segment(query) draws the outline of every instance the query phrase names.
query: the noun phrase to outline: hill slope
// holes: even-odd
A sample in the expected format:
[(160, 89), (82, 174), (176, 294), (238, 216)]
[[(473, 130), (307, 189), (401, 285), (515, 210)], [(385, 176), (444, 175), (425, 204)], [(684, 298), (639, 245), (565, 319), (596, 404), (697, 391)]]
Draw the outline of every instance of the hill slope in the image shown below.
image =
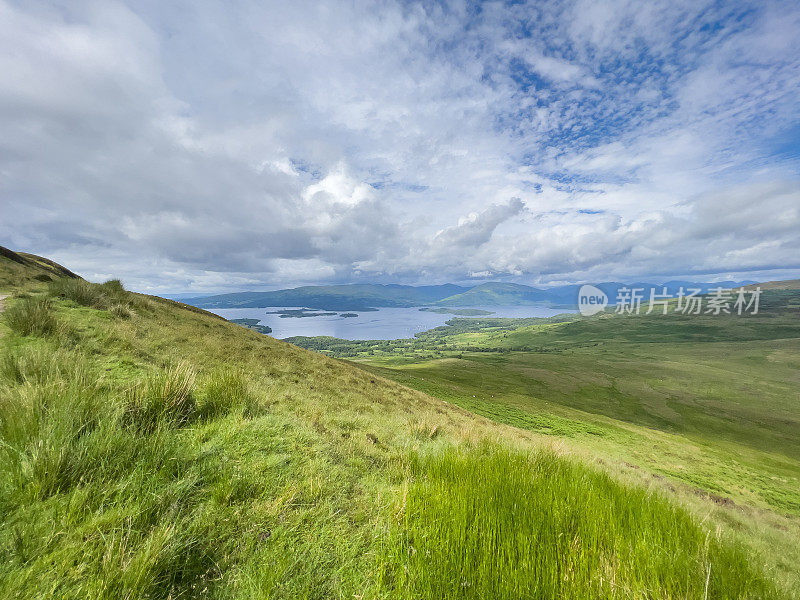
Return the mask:
[(301, 598), (462, 598), (535, 596), (545, 598), (707, 597), (712, 598), (783, 598), (757, 555), (723, 527), (724, 521), (704, 510), (715, 505), (698, 498), (705, 520), (665, 496), (669, 489), (647, 475), (608, 476), (617, 469), (587, 462), (578, 446), (550, 444), (551, 437), (497, 423), (354, 366), (283, 343), (180, 304), (126, 292), (117, 281), (99, 285), (66, 278), (48, 283), (34, 282), (9, 297), (0, 329), (0, 597), (47, 598)]
[(35, 282), (47, 282), (61, 277), (78, 278), (78, 276), (62, 266), (48, 259), (31, 254), (14, 252), (0, 245), (0, 289), (9, 290)]

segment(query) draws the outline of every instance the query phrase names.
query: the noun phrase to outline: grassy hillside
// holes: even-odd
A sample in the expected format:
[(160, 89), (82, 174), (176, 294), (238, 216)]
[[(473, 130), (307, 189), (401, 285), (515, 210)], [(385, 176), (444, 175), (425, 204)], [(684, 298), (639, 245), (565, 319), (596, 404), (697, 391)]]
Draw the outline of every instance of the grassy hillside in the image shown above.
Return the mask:
[(439, 304), (447, 306), (490, 306), (530, 304), (547, 301), (547, 296), (543, 291), (524, 285), (509, 283), (488, 282), (477, 286), (469, 290), (439, 300)]
[[(126, 292), (117, 281), (96, 286), (77, 279), (38, 281), (31, 271), (30, 284), (1, 287), (8, 294), (0, 328), (0, 598), (522, 598), (789, 598), (794, 580), (775, 557), (779, 550), (790, 561), (795, 522), (770, 514), (751, 513), (676, 489), (640, 470), (622, 468), (610, 454), (600, 463), (568, 432), (597, 426), (566, 419), (563, 441), (518, 421), (511, 426), (477, 416), (455, 405), (342, 362), (286, 344), (179, 303)], [(747, 530), (758, 521), (766, 533)]]
[(0, 290), (10, 291), (37, 282), (47, 282), (62, 277), (73, 278), (79, 277), (64, 267), (45, 258), (31, 254), (14, 252), (0, 245)]

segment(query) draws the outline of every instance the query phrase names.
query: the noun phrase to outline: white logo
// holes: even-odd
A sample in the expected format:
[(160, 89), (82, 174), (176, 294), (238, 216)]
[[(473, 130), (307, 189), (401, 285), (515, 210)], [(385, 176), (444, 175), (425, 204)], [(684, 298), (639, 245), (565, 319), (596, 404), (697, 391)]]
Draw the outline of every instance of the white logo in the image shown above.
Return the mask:
[(602, 290), (592, 285), (586, 284), (580, 288), (578, 296), (578, 305), (580, 313), (584, 316), (591, 316), (603, 311), (608, 304), (608, 297)]

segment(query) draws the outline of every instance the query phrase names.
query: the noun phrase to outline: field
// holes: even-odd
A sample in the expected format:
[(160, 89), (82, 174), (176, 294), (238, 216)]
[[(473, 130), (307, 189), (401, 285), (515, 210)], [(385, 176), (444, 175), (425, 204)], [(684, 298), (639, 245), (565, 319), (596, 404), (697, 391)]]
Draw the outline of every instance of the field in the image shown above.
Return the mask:
[[(797, 376), (796, 347), (790, 335), (754, 348), (737, 342), (740, 353), (715, 389), (691, 392), (725, 362), (725, 349), (705, 353), (686, 381), (691, 346), (663, 358), (643, 344), (616, 368), (612, 348), (596, 356), (586, 339), (559, 352), (577, 362), (557, 361), (557, 352), (463, 352), (435, 360), (373, 355), (374, 365), (354, 365), (278, 341), (177, 302), (126, 292), (118, 281), (99, 285), (76, 279), (43, 280), (32, 265), (28, 274), (11, 273), (0, 332), (0, 598), (642, 598), (791, 598), (797, 594), (797, 447), (790, 434), (797, 410), (790, 379)], [(471, 344), (492, 343), (518, 334), (502, 329), (492, 332), (463, 332)], [(764, 385), (764, 411), (742, 401), (743, 387)], [(724, 413), (705, 399), (735, 392), (737, 402)], [(601, 410), (593, 394), (608, 387), (608, 398), (625, 411)], [(547, 340), (531, 340), (534, 345), (556, 343), (558, 323), (542, 324)], [(660, 363), (672, 380), (659, 383), (649, 370)], [(752, 375), (738, 371), (752, 360)]]

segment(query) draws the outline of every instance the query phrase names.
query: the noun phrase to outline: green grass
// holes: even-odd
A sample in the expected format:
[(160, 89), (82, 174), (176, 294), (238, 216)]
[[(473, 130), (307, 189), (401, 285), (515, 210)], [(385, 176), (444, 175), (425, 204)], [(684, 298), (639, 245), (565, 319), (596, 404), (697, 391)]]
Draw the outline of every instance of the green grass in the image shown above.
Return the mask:
[[(278, 597), (326, 596), (326, 591), (352, 586), (354, 581), (336, 582), (335, 573), (323, 570), (331, 544), (346, 524), (331, 518), (319, 467), (307, 467), (304, 452), (317, 444), (288, 419), (264, 416), (249, 408), (246, 386), (234, 376), (210, 373), (199, 386), (186, 366), (158, 369), (132, 383), (106, 380), (93, 364), (74, 353), (43, 344), (33, 349), (24, 345), (4, 361), (3, 401), (0, 405), (0, 523), (0, 597), (119, 598), (218, 597), (241, 596), (241, 579), (233, 574), (254, 569), (256, 558), (270, 567), (269, 578), (257, 582)], [(357, 548), (350, 543), (332, 557), (352, 560)], [(319, 477), (316, 489), (305, 478)]]
[(796, 432), (800, 426), (800, 407), (796, 384), (800, 352), (800, 342), (791, 339), (735, 345), (726, 343), (646, 344), (620, 344), (543, 353), (474, 353), (457, 358), (397, 364), (374, 361), (369, 369), (496, 421), (540, 433), (574, 440), (587, 450), (641, 466), (703, 491), (786, 514), (800, 515), (800, 448)]
[[(104, 309), (80, 306), (72, 297), (46, 301), (52, 317), (69, 324), (74, 336), (18, 334), (0, 320), (0, 597), (125, 598), (245, 597), (302, 598), (350, 597), (366, 588), (374, 598), (384, 594), (370, 569), (385, 530), (380, 498), (392, 497), (412, 430), (404, 411), (384, 413), (389, 405), (418, 406), (414, 420), (437, 414), (429, 399), (346, 366), (297, 349), (175, 303), (129, 298), (135, 308), (130, 319), (119, 320)], [(10, 298), (12, 308), (27, 299)]]
[(77, 304), (83, 306), (92, 306), (100, 308), (104, 305), (104, 298), (102, 286), (91, 283), (82, 279), (68, 279), (64, 278), (55, 281), (48, 286), (49, 295), (71, 300)]
[(32, 335), (50, 335), (55, 334), (58, 328), (58, 323), (51, 309), (50, 299), (38, 297), (28, 297), (20, 300), (5, 311), (5, 321), (11, 330), (23, 336)]
[(777, 590), (749, 563), (744, 551), (720, 540), (714, 533), (697, 525), (688, 512), (652, 493), (625, 488), (606, 475), (544, 452), (526, 454), (486, 445), (477, 449), (454, 449), (417, 459), (412, 466), (414, 481), (403, 498), (401, 538), (387, 553), (388, 577), (402, 598), (487, 598), (598, 599), (627, 598), (778, 598)]
[(71, 301), (80, 306), (110, 310), (111, 313), (120, 318), (131, 318), (134, 308), (140, 308), (146, 303), (145, 299), (136, 295), (127, 293), (122, 284), (119, 280), (110, 280), (101, 284), (96, 284), (80, 279), (60, 278), (48, 284), (48, 295), (52, 297)]
[[(492, 588), (517, 598), (511, 573), (520, 587), (534, 585), (578, 598), (604, 593), (651, 598), (703, 597), (710, 563), (709, 598), (790, 597), (796, 587), (796, 522), (772, 513), (719, 505), (709, 497), (674, 493), (648, 470), (621, 469), (612, 459), (635, 449), (666, 459), (691, 432), (652, 432), (658, 447), (641, 448), (648, 435), (634, 417), (624, 422), (561, 404), (555, 412), (532, 410), (523, 392), (532, 365), (501, 362), (516, 355), (469, 355), (445, 377), (438, 361), (386, 372), (447, 400), (449, 404), (358, 367), (292, 346), (175, 302), (131, 294), (118, 283), (36, 286), (8, 299), (0, 326), (0, 598), (380, 598), (445, 597), (445, 590), (467, 597)], [(789, 483), (771, 482), (777, 467), (767, 464), (762, 483), (745, 470), (737, 472), (745, 484), (791, 495)], [(30, 323), (54, 321), (59, 327), (42, 331), (11, 327), (16, 309), (30, 314), (35, 303), (40, 315)], [(504, 384), (503, 402), (491, 403), (474, 386), (494, 372), (487, 385)], [(790, 371), (795, 356), (788, 346), (768, 360)], [(535, 547), (548, 557), (534, 571), (523, 549)], [(742, 446), (756, 460), (766, 456), (757, 438)], [(489, 421), (454, 405), (471, 403), (476, 413), (485, 408)], [(553, 440), (570, 442), (553, 453), (541, 449)], [(791, 415), (791, 402), (781, 408), (774, 393), (769, 406)], [(583, 551), (563, 552), (577, 535)], [(602, 465), (588, 454), (608, 458)]]
[(185, 364), (179, 364), (145, 380), (142, 384), (132, 387), (125, 396), (123, 422), (139, 432), (149, 432), (161, 427), (174, 427), (189, 424), (197, 415), (197, 405), (193, 392), (196, 373)]
[(42, 284), (63, 277), (78, 277), (63, 267), (45, 258), (30, 254), (14, 252), (0, 245), (0, 291), (11, 291), (21, 289), (29, 289), (33, 287), (42, 287)]

